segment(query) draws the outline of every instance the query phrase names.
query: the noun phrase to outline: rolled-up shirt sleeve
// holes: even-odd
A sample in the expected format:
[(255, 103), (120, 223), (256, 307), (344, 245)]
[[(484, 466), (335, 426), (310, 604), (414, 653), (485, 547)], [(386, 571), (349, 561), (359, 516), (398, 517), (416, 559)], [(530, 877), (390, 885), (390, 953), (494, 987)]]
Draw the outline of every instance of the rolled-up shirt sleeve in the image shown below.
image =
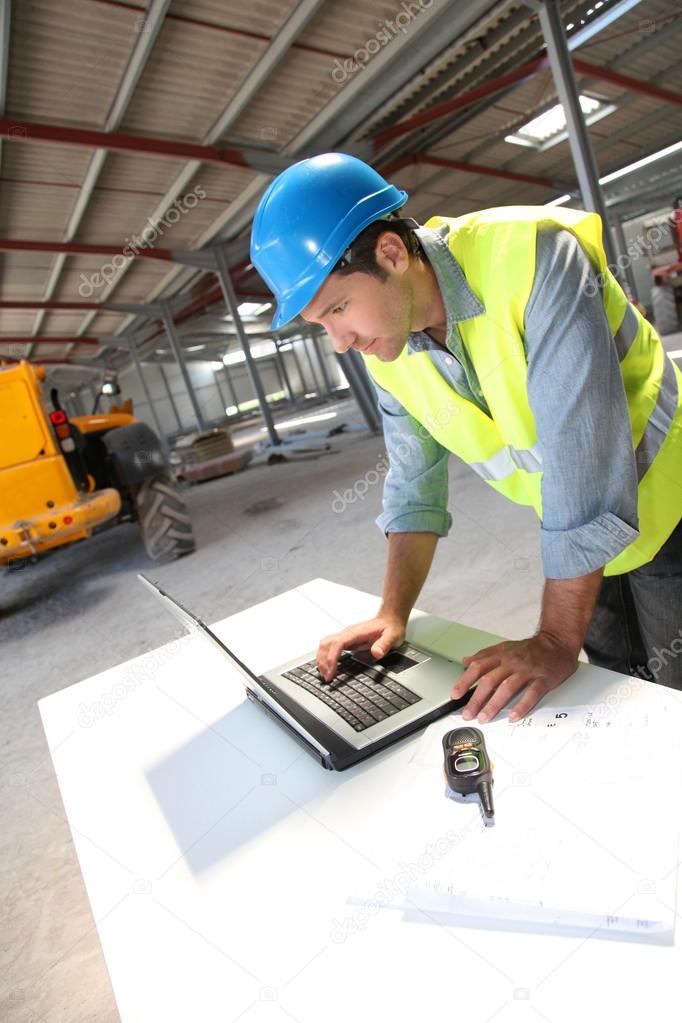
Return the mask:
[(545, 578), (570, 578), (588, 574), (609, 562), (638, 536), (637, 477), (631, 427), (616, 347), (589, 258), (569, 231), (544, 228), (538, 232), (536, 276), (526, 311), (525, 327), (529, 401), (534, 414), (543, 467), (541, 549)]
[(383, 533), (398, 532), (431, 532), (441, 536), (447, 536), (453, 520), (447, 509), (448, 493), (448, 450), (436, 441), (417, 420), (412, 417), (398, 400), (372, 380), (377, 393), (382, 420), (389, 467), (384, 483), (382, 512), (375, 521)]

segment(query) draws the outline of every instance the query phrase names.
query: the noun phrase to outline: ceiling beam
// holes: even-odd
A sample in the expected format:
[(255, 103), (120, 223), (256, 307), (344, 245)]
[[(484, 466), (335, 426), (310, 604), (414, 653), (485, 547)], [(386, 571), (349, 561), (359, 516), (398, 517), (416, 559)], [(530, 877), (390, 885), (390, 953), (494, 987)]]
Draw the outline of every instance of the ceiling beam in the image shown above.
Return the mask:
[[(125, 246), (117, 245), (91, 244), (68, 242), (57, 242), (45, 240), (0, 239), (0, 251), (24, 251), (47, 252), (82, 255), (124, 255), (122, 250)], [(134, 256), (123, 258), (142, 258), (174, 262), (173, 250), (159, 247), (155, 248), (146, 248), (137, 250)]]
[(661, 87), (620, 73), (612, 69), (587, 62), (573, 57), (572, 61), (575, 72), (589, 76), (646, 96), (657, 99), (665, 103), (682, 107), (682, 94)]
[(564, 187), (554, 180), (548, 178), (528, 175), (521, 173), (497, 168), (418, 153), (414, 153), (393, 161), (389, 164), (381, 167), (383, 175), (389, 177), (407, 165), (425, 165), (462, 171), (468, 173), (499, 178), (553, 189)]
[(14, 118), (1, 117), (0, 122), (0, 136), (14, 142), (26, 142), (65, 145), (125, 153), (130, 155), (170, 157), (185, 160), (191, 160), (206, 164), (246, 168), (270, 174), (278, 173), (292, 162), (288, 159), (280, 158), (275, 154), (256, 148), (220, 147), (182, 142), (149, 136), (139, 136), (120, 133), (25, 121)]
[(100, 341), (97, 337), (89, 336), (77, 336), (71, 334), (63, 336), (47, 335), (43, 335), (37, 338), (33, 335), (0, 335), (0, 345), (27, 344), (69, 344), (73, 343), (89, 345), (99, 345)]
[(539, 57), (462, 93), (451, 99), (435, 105), (413, 116), (379, 132), (373, 136), (372, 142), (375, 153), (387, 142), (433, 122), (455, 111), (464, 109), (515, 84), (525, 81), (549, 67), (548, 57)]

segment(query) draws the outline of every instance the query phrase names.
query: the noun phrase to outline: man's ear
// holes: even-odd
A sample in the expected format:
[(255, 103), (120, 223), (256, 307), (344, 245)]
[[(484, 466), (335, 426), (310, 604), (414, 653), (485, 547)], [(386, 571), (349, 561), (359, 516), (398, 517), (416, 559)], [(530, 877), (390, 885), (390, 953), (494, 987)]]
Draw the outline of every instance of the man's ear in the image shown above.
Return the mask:
[(404, 273), (409, 267), (410, 258), (409, 253), (401, 237), (394, 231), (386, 230), (378, 236), (375, 249), (375, 258), (379, 267), (388, 272)]

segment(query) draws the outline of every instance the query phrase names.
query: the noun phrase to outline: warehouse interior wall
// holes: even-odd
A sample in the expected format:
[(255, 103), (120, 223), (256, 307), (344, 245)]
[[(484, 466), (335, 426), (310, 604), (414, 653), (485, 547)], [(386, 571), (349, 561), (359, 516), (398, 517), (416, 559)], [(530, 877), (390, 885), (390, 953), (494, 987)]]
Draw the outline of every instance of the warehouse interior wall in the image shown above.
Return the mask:
[[(245, 363), (234, 364), (221, 369), (215, 361), (187, 361), (188, 371), (206, 421), (213, 423), (228, 420), (236, 414), (232, 389), (242, 412), (258, 405)], [(178, 364), (169, 360), (161, 364), (156, 362), (143, 363), (143, 372), (163, 433), (169, 436), (197, 430), (196, 418)], [(281, 354), (289, 381), (297, 398), (321, 391), (323, 383), (315, 352), (310, 342), (295, 338)], [(157, 429), (135, 366), (130, 364), (117, 375), (122, 394), (115, 399), (115, 404), (131, 397), (136, 418)], [(285, 397), (275, 357), (258, 358), (256, 363), (265, 394), (273, 401)], [(332, 388), (338, 389), (346, 387), (346, 381), (330, 345), (323, 342), (319, 347)], [(92, 395), (88, 389), (81, 389), (78, 396), (84, 412), (92, 409)], [(161, 365), (174, 401), (172, 405), (161, 370)], [(108, 408), (107, 399), (101, 399), (101, 408)], [(174, 404), (180, 421), (180, 426), (173, 409)], [(232, 384), (231, 391), (226, 372)]]

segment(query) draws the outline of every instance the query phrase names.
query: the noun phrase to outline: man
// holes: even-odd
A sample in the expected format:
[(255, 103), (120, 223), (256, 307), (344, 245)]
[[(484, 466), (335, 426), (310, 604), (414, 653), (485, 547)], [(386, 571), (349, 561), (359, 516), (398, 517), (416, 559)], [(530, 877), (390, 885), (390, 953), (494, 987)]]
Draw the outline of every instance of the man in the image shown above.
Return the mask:
[(607, 267), (597, 215), (554, 207), (500, 207), (458, 218), (434, 217), (422, 227), (395, 214), (408, 198), (365, 163), (344, 154), (327, 154), (297, 163), (282, 173), (264, 194), (254, 219), (251, 260), (277, 299), (274, 330), (298, 315), (325, 328), (337, 352), (360, 351), (378, 392), (390, 465), (384, 488), (384, 511), (377, 521), (388, 538), (388, 562), (381, 605), (376, 617), (323, 639), (317, 662), (327, 681), (333, 679), (341, 649), (368, 646), (377, 658), (404, 639), (406, 622), (429, 570), (438, 538), (448, 533), (447, 458), (454, 452), (505, 497), (534, 507), (541, 520), (541, 545), (545, 582), (539, 626), (534, 636), (473, 652), (452, 692), (458, 698), (476, 683), (464, 717), (488, 721), (515, 697), (511, 720), (519, 719), (576, 670), (581, 647), (594, 663), (682, 688), (682, 376), (665, 353), (653, 328), (630, 303)]

